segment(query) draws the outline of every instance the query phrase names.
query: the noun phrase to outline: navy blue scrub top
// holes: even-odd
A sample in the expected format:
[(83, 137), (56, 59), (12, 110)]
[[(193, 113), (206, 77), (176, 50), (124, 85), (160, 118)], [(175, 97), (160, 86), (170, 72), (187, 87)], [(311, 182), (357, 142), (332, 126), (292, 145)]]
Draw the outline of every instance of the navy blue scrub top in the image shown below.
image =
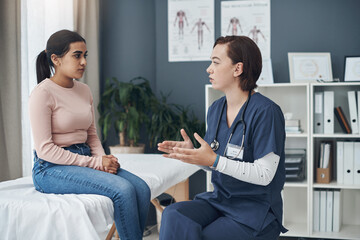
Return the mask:
[[(269, 99), (259, 93), (254, 93), (251, 97), (244, 115), (244, 120), (247, 128), (244, 143), (244, 150), (243, 159), (234, 159), (234, 161), (239, 161), (252, 162), (272, 152), (273, 152), (281, 158), (275, 175), (271, 183), (266, 186), (257, 185), (239, 180), (227, 175), (214, 170), (212, 172), (212, 183), (215, 191), (198, 194), (195, 198), (205, 200), (225, 215), (258, 231), (262, 230), (269, 224), (276, 219), (279, 223), (282, 226), (282, 219), (283, 205), (281, 194), (285, 180), (285, 172), (284, 161), (285, 157), (284, 150), (285, 139), (284, 116), (279, 106)], [(207, 131), (204, 139), (209, 144), (214, 140), (219, 116), (226, 97), (222, 97), (213, 103), (208, 110), (207, 119)], [(220, 144), (219, 149), (214, 152), (224, 157), (224, 151), (230, 135), (237, 121), (240, 119), (244, 106), (243, 106), (229, 129), (227, 123), (227, 106), (225, 106), (219, 126), (217, 140)], [(230, 143), (240, 146), (243, 132), (243, 126), (240, 122), (236, 127)], [(281, 227), (282, 232), (288, 231), (284, 227)]]

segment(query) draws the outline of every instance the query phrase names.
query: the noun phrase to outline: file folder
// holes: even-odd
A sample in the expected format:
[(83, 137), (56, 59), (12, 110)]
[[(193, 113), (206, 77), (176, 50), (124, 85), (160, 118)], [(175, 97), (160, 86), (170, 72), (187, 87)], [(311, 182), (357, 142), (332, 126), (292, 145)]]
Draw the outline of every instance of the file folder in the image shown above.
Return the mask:
[(343, 112), (341, 107), (339, 106), (334, 109), (334, 113), (339, 122), (340, 125), (344, 133), (351, 133), (351, 129), (349, 124)]
[(322, 142), (319, 147), (320, 147), (320, 151), (319, 162), (316, 169), (316, 182), (318, 183), (322, 183), (326, 184), (331, 182), (332, 178), (332, 170), (331, 172), (332, 166), (332, 150), (331, 143), (326, 142)]
[(357, 108), (358, 116), (358, 125), (359, 123), (358, 127), (359, 133), (360, 131), (360, 91), (358, 91), (357, 94), (357, 104), (358, 110)]
[(358, 134), (359, 132), (358, 120), (358, 116), (356, 102), (355, 91), (348, 91), (348, 100), (350, 116), (350, 122), (353, 135), (354, 134)]
[(332, 91), (324, 91), (324, 133), (327, 134), (333, 134), (334, 132), (334, 92)]
[(359, 185), (360, 185), (360, 142), (354, 142), (354, 184)]
[(354, 142), (344, 142), (344, 184), (353, 184), (354, 182)]
[(314, 193), (314, 198), (313, 215), (313, 230), (316, 231), (320, 231), (320, 192), (319, 190), (315, 190)]
[(324, 133), (324, 123), (323, 104), (323, 92), (315, 92), (314, 107), (314, 133)]
[(333, 211), (333, 192), (334, 191), (330, 190), (325, 193), (327, 193), (326, 202), (327, 200), (326, 219), (326, 232), (332, 232), (333, 228), (332, 230)]
[(337, 172), (336, 170), (337, 176), (337, 183), (339, 184), (343, 184), (344, 182), (344, 146), (344, 142), (340, 141), (337, 142), (336, 155), (337, 155), (336, 160), (336, 164)]
[(323, 191), (320, 191), (320, 230), (321, 232), (325, 232), (326, 230), (326, 219), (327, 221), (326, 214), (326, 209), (327, 201), (326, 199), (327, 195), (325, 190), (321, 190)]
[(341, 220), (341, 192), (339, 189), (335, 189), (334, 191), (333, 212), (333, 232), (339, 232), (340, 230), (342, 221)]

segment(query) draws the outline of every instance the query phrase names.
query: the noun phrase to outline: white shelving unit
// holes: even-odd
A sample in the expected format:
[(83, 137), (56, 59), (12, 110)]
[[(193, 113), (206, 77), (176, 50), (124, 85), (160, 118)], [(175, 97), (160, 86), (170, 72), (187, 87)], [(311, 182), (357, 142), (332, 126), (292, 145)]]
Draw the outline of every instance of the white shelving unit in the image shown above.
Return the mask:
[[(300, 119), (301, 129), (304, 131), (300, 134), (287, 134), (286, 139), (285, 148), (301, 148), (306, 149), (306, 179), (302, 182), (286, 182), (284, 186), (283, 196), (284, 204), (284, 226), (290, 230), (281, 236), (296, 237), (307, 237), (337, 239), (360, 239), (360, 186), (352, 185), (337, 184), (336, 178), (329, 184), (315, 184), (315, 174), (314, 176), (316, 155), (315, 150), (321, 140), (333, 141), (350, 139), (351, 141), (360, 140), (360, 134), (343, 134), (339, 124), (334, 116), (335, 125), (335, 134), (313, 134), (314, 91), (335, 91), (335, 106), (341, 105), (347, 118), (349, 114), (347, 99), (347, 91), (353, 90), (360, 91), (360, 83), (300, 83), (296, 84), (286, 83), (279, 83), (277, 84), (261, 85), (256, 90), (279, 105), (284, 113), (289, 112), (293, 114), (293, 119)], [(334, 189), (342, 189), (342, 226), (339, 232), (313, 232), (313, 192), (315, 188)], [(222, 92), (215, 90), (209, 84), (205, 86), (205, 102), (206, 112), (210, 105), (217, 99), (223, 96)], [(211, 173), (207, 172), (207, 191), (213, 190), (211, 182)]]
[[(333, 239), (360, 239), (360, 185), (352, 185), (338, 184), (336, 180), (336, 141), (355, 141), (360, 140), (360, 134), (344, 134), (338, 121), (334, 115), (334, 134), (311, 134), (311, 149), (313, 162), (309, 173), (312, 180), (310, 185), (311, 191), (309, 204), (312, 205), (314, 189), (341, 189), (342, 200), (341, 204), (342, 210), (342, 218), (341, 220), (342, 224), (340, 232), (315, 232), (312, 227), (313, 223), (313, 207), (310, 208), (311, 218), (309, 219), (310, 223), (310, 235), (313, 237), (317, 237)], [(337, 83), (310, 83), (311, 94), (310, 102), (311, 112), (312, 113), (314, 112), (314, 92), (334, 91), (334, 107), (341, 106), (344, 113), (348, 120), (350, 119), (347, 92), (350, 91), (360, 91), (360, 83), (348, 82), (341, 82)], [(333, 144), (333, 163), (333, 180), (328, 184), (321, 184), (315, 183), (315, 161), (318, 157), (318, 152), (317, 150), (321, 141), (331, 141)], [(310, 124), (311, 124), (312, 133), (314, 133), (313, 114), (311, 114)]]

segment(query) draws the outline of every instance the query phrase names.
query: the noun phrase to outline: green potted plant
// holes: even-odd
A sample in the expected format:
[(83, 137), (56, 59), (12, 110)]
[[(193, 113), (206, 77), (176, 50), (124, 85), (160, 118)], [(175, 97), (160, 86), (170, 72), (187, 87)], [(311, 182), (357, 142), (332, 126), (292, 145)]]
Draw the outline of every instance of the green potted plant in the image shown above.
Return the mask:
[(120, 144), (113, 149), (110, 147), (111, 153), (131, 153), (144, 152), (144, 144), (139, 144), (138, 141), (140, 137), (140, 129), (143, 123), (147, 123), (149, 120), (149, 115), (150, 105), (154, 98), (154, 95), (152, 91), (148, 80), (142, 77), (136, 77), (127, 82), (123, 82), (119, 81), (115, 78), (107, 79), (105, 84), (105, 88), (99, 102), (98, 109), (100, 114), (99, 123), (102, 129), (104, 140), (107, 140), (108, 133), (113, 126), (119, 135)]
[(180, 105), (167, 103), (167, 99), (169, 94), (166, 96), (162, 94), (160, 100), (152, 101), (151, 112), (151, 117), (150, 121), (148, 125), (148, 134), (150, 143), (150, 147), (154, 147), (159, 142), (166, 140), (170, 140), (183, 141), (182, 137), (179, 130), (183, 127), (192, 140), (195, 147), (198, 147), (199, 145), (192, 137), (193, 132), (197, 132), (200, 136), (204, 136), (205, 132), (205, 123), (196, 118), (193, 112), (190, 113), (190, 106), (184, 107)]

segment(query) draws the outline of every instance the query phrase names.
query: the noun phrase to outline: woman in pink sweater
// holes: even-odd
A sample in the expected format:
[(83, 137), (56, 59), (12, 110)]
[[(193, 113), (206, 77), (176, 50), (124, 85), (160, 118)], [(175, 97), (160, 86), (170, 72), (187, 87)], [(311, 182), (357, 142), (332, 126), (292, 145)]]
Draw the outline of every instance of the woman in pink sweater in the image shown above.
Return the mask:
[(38, 55), (36, 65), (38, 84), (31, 93), (29, 104), (29, 112), (35, 147), (35, 153), (33, 173), (33, 180), (36, 190), (44, 193), (67, 194), (99, 194), (111, 198), (114, 204), (114, 216), (116, 227), (122, 240), (129, 239), (133, 240), (141, 239), (147, 216), (150, 198), (150, 190), (144, 181), (138, 177), (120, 168), (117, 158), (111, 155), (106, 155), (96, 132), (92, 94), (88, 86), (75, 80), (82, 77), (86, 67), (87, 50), (85, 41), (78, 33), (66, 30), (62, 30), (53, 34), (49, 39), (45, 50)]

